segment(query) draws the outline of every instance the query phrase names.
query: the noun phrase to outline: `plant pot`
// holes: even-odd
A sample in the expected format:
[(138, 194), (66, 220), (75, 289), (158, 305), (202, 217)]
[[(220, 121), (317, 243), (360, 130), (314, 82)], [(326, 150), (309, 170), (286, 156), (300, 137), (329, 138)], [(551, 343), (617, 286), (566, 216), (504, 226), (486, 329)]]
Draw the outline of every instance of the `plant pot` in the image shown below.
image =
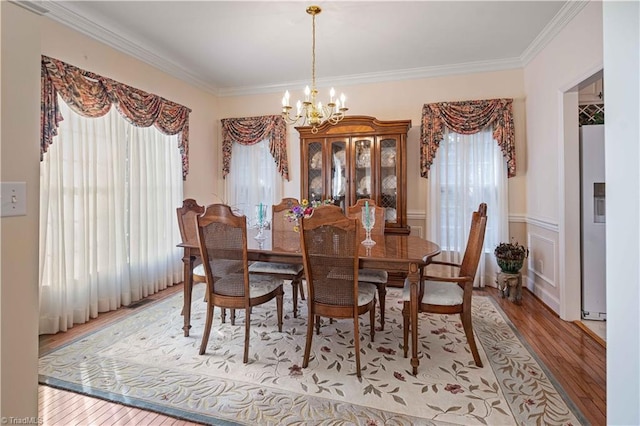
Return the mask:
[(500, 267), (502, 272), (514, 274), (519, 272), (523, 265), (524, 259), (503, 259), (496, 257), (497, 262), (499, 267)]

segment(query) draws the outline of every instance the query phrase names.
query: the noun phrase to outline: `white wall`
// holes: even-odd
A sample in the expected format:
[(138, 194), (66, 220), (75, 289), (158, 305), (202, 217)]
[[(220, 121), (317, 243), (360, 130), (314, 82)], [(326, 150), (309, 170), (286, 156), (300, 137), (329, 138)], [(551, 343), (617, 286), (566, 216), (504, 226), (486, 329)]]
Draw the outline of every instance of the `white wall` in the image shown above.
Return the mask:
[(591, 2), (524, 68), (527, 122), (526, 130), (527, 148), (527, 201), (528, 240), (531, 252), (529, 260), (528, 283), (530, 289), (566, 320), (580, 319), (579, 218), (579, 180), (577, 107), (578, 103), (577, 85), (602, 68), (602, 2)]
[(37, 416), (38, 299), (38, 250), (39, 170), (40, 36), (37, 16), (3, 0), (0, 4), (1, 12), (1, 76), (1, 145), (0, 154), (1, 180), (26, 182), (27, 194), (27, 215), (0, 218), (1, 236), (0, 328), (1, 353), (0, 378), (1, 385), (0, 416), (4, 419), (10, 417), (20, 418)]
[(614, 425), (640, 425), (640, 317), (640, 109), (640, 2), (604, 2), (604, 82), (606, 90), (605, 97), (605, 159), (607, 190), (607, 295), (607, 423)]

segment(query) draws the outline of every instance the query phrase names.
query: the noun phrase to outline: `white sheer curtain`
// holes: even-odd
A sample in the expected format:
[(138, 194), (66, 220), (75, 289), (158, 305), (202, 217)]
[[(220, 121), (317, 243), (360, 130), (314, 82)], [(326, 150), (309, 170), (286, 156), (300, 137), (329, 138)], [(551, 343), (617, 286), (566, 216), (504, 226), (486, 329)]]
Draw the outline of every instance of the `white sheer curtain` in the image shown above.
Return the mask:
[(226, 179), (227, 203), (243, 212), (247, 217), (247, 221), (253, 221), (255, 217), (255, 206), (261, 203), (268, 205), (267, 211), (270, 217), (271, 205), (279, 203), (282, 198), (282, 179), (277, 170), (275, 161), (269, 150), (269, 140), (264, 140), (253, 145), (244, 145), (233, 142), (230, 172)]
[(461, 262), (467, 242), (472, 213), (484, 201), (487, 205), (487, 225), (482, 256), (474, 285), (482, 287), (495, 281), (495, 273), (498, 269), (493, 254), (494, 247), (501, 241), (508, 241), (508, 183), (506, 162), (499, 147), (492, 137), (492, 128), (487, 128), (473, 135), (462, 135), (445, 128), (443, 138), (438, 149), (429, 177), (429, 192), (427, 229), (428, 239), (438, 242), (441, 247), (443, 259), (457, 263)]
[(40, 334), (65, 331), (76, 323), (83, 323), (103, 312), (128, 304), (180, 280), (181, 266), (181, 253), (175, 246), (180, 240), (174, 210), (182, 201), (181, 161), (176, 138), (163, 135), (153, 128), (139, 129), (129, 124), (114, 108), (102, 118), (84, 118), (74, 112), (59, 98), (60, 109), (65, 118), (61, 123), (58, 135), (41, 162), (40, 219)]

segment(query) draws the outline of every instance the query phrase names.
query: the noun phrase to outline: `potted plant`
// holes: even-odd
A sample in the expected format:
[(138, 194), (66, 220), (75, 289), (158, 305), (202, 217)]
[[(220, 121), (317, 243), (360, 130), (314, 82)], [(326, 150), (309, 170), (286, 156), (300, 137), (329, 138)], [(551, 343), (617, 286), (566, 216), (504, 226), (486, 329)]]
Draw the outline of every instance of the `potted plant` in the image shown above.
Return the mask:
[(516, 241), (509, 243), (502, 242), (495, 248), (494, 252), (498, 265), (501, 268), (502, 272), (514, 274), (519, 272), (518, 271), (522, 268), (524, 260), (529, 255), (529, 251), (530, 250)]

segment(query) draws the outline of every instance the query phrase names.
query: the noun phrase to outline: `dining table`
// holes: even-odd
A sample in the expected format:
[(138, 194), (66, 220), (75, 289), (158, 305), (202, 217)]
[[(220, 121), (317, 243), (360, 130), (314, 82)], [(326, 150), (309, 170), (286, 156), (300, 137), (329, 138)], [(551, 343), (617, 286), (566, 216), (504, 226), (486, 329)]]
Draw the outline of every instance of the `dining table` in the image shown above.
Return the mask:
[[(359, 257), (360, 268), (378, 269), (405, 275), (410, 284), (410, 305), (411, 363), (413, 374), (417, 374), (419, 364), (418, 353), (418, 300), (420, 271), (431, 262), (432, 258), (440, 253), (440, 247), (435, 243), (414, 235), (386, 233), (370, 236), (376, 243), (372, 245), (360, 244)], [(302, 258), (300, 233), (292, 230), (277, 231), (263, 230), (262, 239), (256, 239), (259, 230), (249, 227), (247, 235), (248, 261), (258, 261), (302, 264)], [(184, 325), (184, 336), (189, 336), (194, 263), (200, 255), (199, 248), (196, 242), (183, 242), (177, 246), (184, 249), (183, 261), (184, 265), (184, 303), (183, 307)], [(360, 240), (365, 240), (365, 232), (362, 228), (359, 236)]]

